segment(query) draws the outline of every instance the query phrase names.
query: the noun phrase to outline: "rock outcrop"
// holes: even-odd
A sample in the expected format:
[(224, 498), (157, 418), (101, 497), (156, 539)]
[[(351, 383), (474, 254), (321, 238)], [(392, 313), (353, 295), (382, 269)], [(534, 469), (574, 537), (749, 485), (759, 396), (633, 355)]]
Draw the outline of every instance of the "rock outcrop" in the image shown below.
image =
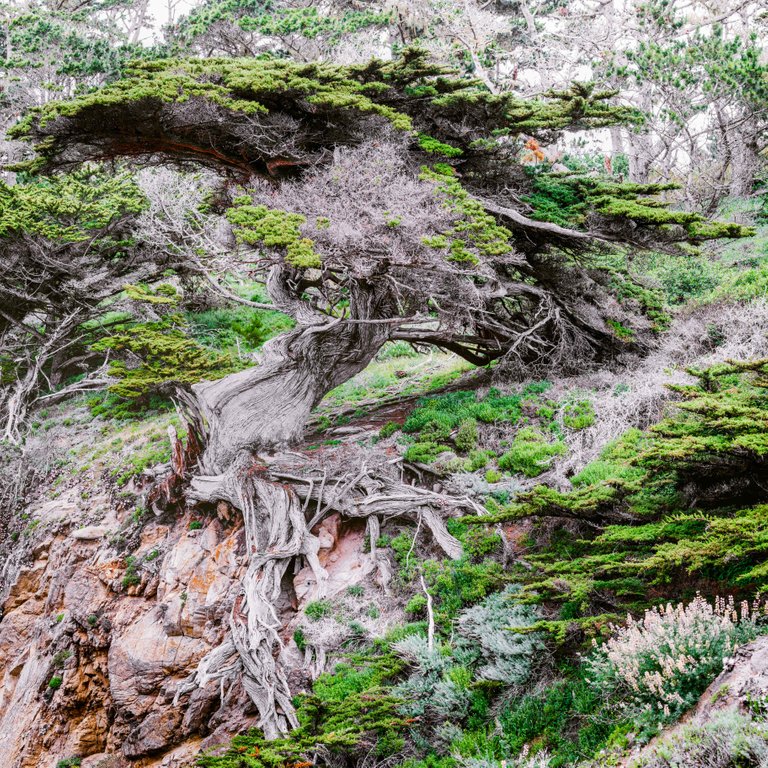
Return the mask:
[[(104, 493), (90, 497), (77, 487), (26, 509), (27, 528), (9, 548), (2, 569), (0, 637), (0, 765), (4, 768), (54, 768), (63, 757), (80, 756), (84, 768), (179, 768), (201, 749), (226, 741), (234, 732), (256, 724), (256, 710), (238, 684), (225, 691), (215, 684), (173, 702), (178, 687), (207, 652), (220, 643), (246, 566), (242, 523), (229, 509), (190, 525), (190, 516), (158, 520), (148, 513), (142, 520)], [(363, 530), (355, 526), (345, 529), (335, 517), (322, 523), (320, 557), (330, 573), (332, 592), (364, 579), (375, 566), (363, 552)], [(315, 596), (306, 572), (297, 573), (293, 604), (284, 606), (286, 652), (298, 667), (305, 662), (292, 640), (292, 626), (302, 605)]]

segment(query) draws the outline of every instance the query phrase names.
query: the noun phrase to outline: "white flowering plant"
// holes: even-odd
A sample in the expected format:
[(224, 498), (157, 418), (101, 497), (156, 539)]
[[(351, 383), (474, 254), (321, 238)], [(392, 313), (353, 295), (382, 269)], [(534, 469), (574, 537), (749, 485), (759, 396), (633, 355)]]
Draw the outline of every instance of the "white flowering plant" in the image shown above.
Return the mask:
[(724, 662), (738, 646), (754, 638), (760, 631), (757, 619), (766, 612), (759, 602), (736, 605), (733, 599), (717, 598), (712, 604), (699, 595), (688, 604), (666, 605), (647, 610), (642, 618), (636, 620), (630, 616), (625, 626), (612, 626), (613, 635), (601, 645), (595, 644), (593, 651), (585, 660), (590, 684), (610, 698), (632, 719), (647, 730), (654, 731), (663, 724), (673, 722), (695, 703), (706, 688), (722, 670)]

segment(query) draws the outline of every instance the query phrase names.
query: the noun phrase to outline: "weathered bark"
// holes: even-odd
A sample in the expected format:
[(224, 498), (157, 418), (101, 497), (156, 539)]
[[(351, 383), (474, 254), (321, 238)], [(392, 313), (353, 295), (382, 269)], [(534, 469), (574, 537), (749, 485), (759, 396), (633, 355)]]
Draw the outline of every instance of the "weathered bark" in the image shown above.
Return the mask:
[[(327, 576), (318, 559), (319, 539), (310, 531), (326, 515), (337, 511), (348, 517), (366, 518), (375, 521), (370, 530), (377, 531), (380, 518), (401, 517), (423, 524), (447, 555), (455, 558), (461, 555), (461, 545), (447, 530), (440, 512), (465, 507), (466, 502), (409, 486), (391, 477), (369, 471), (364, 464), (344, 475), (328, 479), (327, 474), (298, 476), (292, 473), (304, 469), (294, 463), (286, 468), (280, 463), (281, 457), (262, 457), (266, 464), (243, 452), (227, 473), (217, 476), (201, 476), (193, 479), (190, 496), (199, 501), (225, 500), (242, 511), (245, 528), (248, 566), (240, 594), (236, 597), (230, 620), (229, 637), (200, 662), (198, 668), (177, 691), (176, 700), (199, 687), (218, 681), (224, 698), (225, 691), (239, 679), (260, 713), (260, 726), (267, 738), (275, 738), (297, 724), (291, 701), (291, 693), (279, 658), (283, 645), (280, 633), (282, 625), (274, 607), (280, 595), (282, 579), (295, 558), (304, 557), (314, 573), (316, 585), (314, 599), (324, 597)], [(370, 556), (377, 562), (375, 545)]]
[(242, 450), (257, 452), (281, 448), (300, 438), (311, 410), (327, 392), (352, 377), (366, 366), (390, 335), (390, 326), (381, 323), (361, 321), (332, 320), (313, 326), (304, 326), (270, 341), (265, 345), (262, 358), (257, 366), (213, 382), (206, 382), (193, 386), (193, 405), (204, 422), (208, 440), (201, 462), (203, 474), (214, 474), (224, 471)]

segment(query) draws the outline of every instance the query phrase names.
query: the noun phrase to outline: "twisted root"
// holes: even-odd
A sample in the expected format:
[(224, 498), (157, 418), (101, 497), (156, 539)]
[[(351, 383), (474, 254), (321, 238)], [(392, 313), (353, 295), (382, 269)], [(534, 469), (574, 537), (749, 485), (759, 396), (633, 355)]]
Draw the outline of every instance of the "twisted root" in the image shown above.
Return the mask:
[(285, 572), (298, 556), (307, 559), (316, 579), (316, 600), (326, 594), (327, 574), (318, 560), (319, 539), (310, 532), (326, 515), (337, 512), (348, 518), (366, 518), (371, 542), (371, 558), (384, 569), (379, 578), (385, 585), (389, 574), (377, 557), (375, 545), (381, 521), (395, 517), (409, 519), (426, 527), (447, 556), (458, 559), (462, 552), (460, 543), (449, 533), (442, 518), (465, 503), (413, 486), (382, 473), (369, 471), (365, 464), (355, 471), (338, 474), (329, 480), (327, 469), (300, 473), (303, 467), (285, 463), (285, 455), (270, 458), (269, 467), (243, 455), (225, 475), (192, 478), (190, 497), (197, 502), (226, 501), (242, 512), (246, 538), (248, 568), (231, 613), (228, 637), (200, 661), (197, 668), (176, 692), (175, 703), (185, 694), (218, 680), (223, 700), (227, 689), (239, 679), (258, 710), (265, 738), (274, 739), (297, 725), (290, 690), (280, 658), (283, 642), (279, 634), (283, 626), (275, 610)]

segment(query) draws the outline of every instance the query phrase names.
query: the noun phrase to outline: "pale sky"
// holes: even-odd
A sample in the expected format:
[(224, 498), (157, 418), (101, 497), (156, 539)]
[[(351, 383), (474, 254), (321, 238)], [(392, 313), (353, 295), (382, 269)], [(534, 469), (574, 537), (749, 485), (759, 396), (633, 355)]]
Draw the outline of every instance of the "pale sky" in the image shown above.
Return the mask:
[(149, 0), (149, 11), (152, 18), (154, 28), (147, 29), (142, 41), (149, 43), (153, 41), (158, 35), (161, 28), (168, 22), (171, 17), (175, 20), (189, 11), (193, 7), (198, 4), (199, 0)]

